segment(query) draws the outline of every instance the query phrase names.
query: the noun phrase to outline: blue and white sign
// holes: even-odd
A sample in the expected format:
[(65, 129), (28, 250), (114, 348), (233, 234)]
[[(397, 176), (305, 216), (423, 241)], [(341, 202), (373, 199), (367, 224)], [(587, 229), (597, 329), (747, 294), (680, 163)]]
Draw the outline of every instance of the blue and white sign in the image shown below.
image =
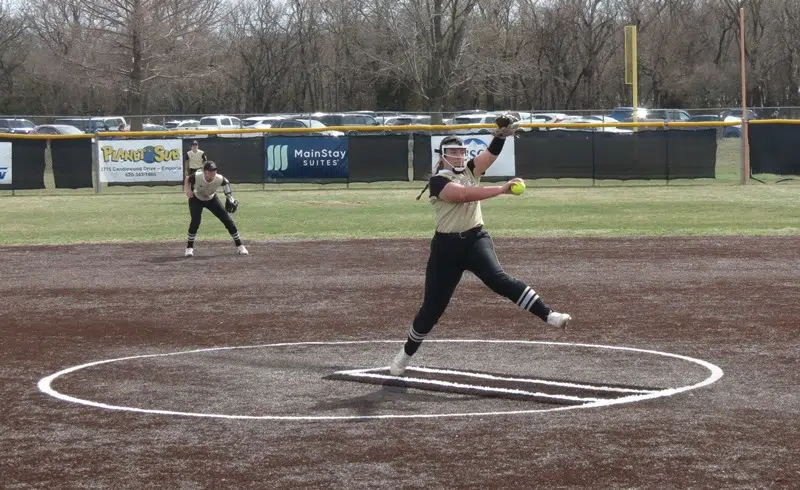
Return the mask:
[(349, 178), (348, 159), (348, 137), (271, 137), (265, 139), (265, 168), (267, 178), (308, 179)]
[[(512, 137), (507, 138), (502, 151), (499, 156), (486, 172), (485, 176), (500, 176), (515, 177), (514, 138)], [(487, 148), (493, 137), (492, 135), (458, 135), (463, 140), (467, 150), (467, 160), (472, 159)], [(446, 136), (431, 136), (432, 171), (435, 171), (439, 161), (439, 154), (435, 152), (439, 147), (441, 140)]]
[(12, 142), (4, 142), (0, 144), (0, 184), (12, 184)]

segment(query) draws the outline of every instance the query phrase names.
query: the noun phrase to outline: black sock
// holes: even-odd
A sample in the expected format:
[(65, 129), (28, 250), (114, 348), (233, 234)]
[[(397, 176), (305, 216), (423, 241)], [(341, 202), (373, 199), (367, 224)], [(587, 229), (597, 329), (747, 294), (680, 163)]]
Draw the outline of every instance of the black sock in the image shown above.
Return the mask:
[(541, 299), (537, 299), (530, 308), (531, 312), (544, 321), (547, 321), (549, 314), (552, 310), (544, 304)]
[(530, 287), (526, 286), (522, 293), (517, 301), (517, 305), (523, 309), (531, 312), (544, 321), (546, 321), (551, 309), (545, 305), (537, 293)]
[(406, 342), (404, 348), (405, 353), (409, 356), (413, 356), (421, 345), (421, 342), (413, 341), (413, 340), (409, 338)]
[(427, 335), (428, 334), (421, 334), (416, 331), (413, 326), (409, 331), (406, 343), (405, 342), (404, 350), (407, 355), (412, 356), (416, 353), (422, 342)]

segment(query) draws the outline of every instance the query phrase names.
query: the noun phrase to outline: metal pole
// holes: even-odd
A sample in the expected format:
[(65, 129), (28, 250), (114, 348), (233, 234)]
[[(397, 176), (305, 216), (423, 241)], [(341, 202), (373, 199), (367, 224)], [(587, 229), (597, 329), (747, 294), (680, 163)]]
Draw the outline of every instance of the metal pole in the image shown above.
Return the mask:
[(740, 50), (741, 84), (742, 116), (741, 154), (741, 184), (745, 186), (748, 182), (750, 171), (749, 150), (747, 106), (746, 95), (745, 45), (744, 24), (744, 8), (739, 8)]

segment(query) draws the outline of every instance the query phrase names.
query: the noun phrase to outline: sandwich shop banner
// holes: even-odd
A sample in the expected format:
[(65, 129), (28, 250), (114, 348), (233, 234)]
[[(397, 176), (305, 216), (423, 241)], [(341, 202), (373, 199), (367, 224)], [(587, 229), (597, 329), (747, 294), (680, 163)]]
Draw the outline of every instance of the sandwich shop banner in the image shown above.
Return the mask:
[(151, 182), (183, 182), (182, 140), (178, 139), (171, 140), (103, 140), (98, 143), (97, 147), (100, 181), (108, 183)]

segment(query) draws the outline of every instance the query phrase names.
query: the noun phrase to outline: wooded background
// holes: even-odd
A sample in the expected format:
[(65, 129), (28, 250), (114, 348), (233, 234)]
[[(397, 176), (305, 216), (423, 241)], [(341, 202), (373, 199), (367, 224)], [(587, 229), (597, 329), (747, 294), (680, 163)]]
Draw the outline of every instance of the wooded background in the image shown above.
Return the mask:
[(161, 0), (0, 0), (0, 111), (7, 114), (241, 114), (368, 109), (431, 112), (467, 109), (567, 110), (608, 108), (630, 104), (630, 87), (623, 83), (623, 26), (638, 25), (640, 105), (654, 107), (735, 107), (739, 105), (739, 7), (745, 7), (749, 106), (800, 106), (800, 0)]

